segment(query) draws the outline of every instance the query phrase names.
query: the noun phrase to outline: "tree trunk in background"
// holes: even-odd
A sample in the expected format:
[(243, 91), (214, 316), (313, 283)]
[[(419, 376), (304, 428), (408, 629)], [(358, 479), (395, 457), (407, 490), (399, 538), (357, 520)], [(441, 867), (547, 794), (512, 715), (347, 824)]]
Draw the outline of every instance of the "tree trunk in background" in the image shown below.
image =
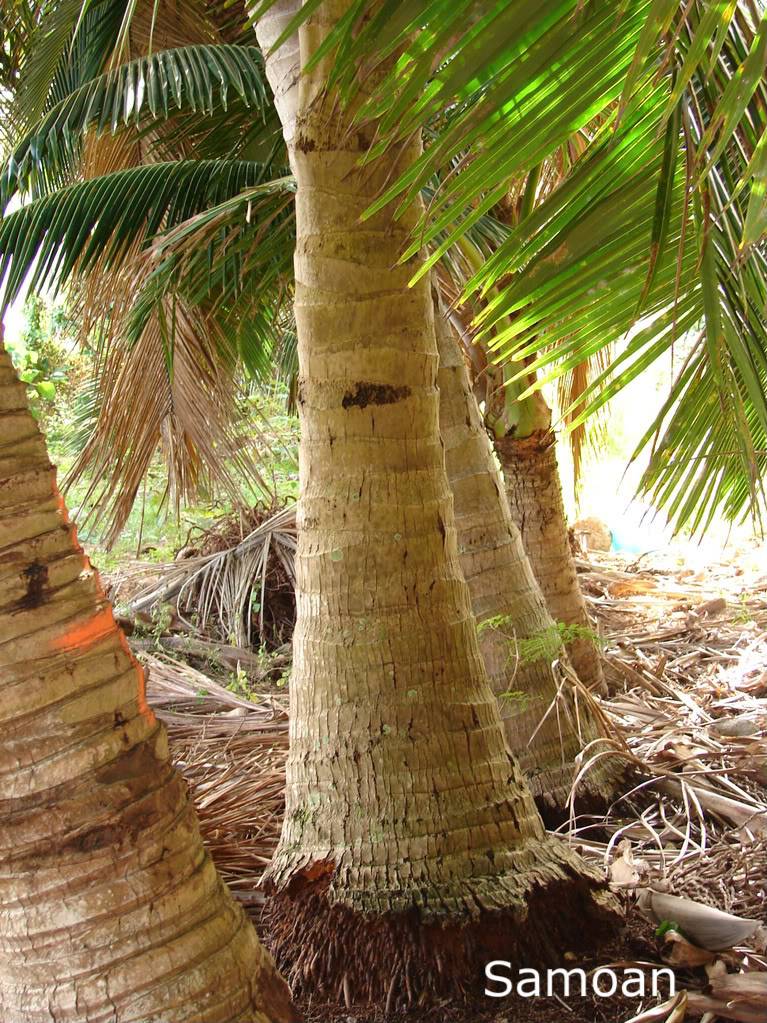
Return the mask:
[[(563, 655), (557, 630), (523, 548), (521, 535), (511, 517), (504, 486), (470, 381), (461, 348), (446, 317), (435, 302), (436, 335), (439, 352), (440, 429), (445, 448), (447, 475), (452, 489), (461, 566), (470, 591), (473, 613), (480, 627), (480, 646), (491, 684), (499, 699), (499, 706), (508, 739), (538, 800), (560, 809), (565, 806), (575, 774), (575, 761), (582, 748), (601, 734), (584, 698), (573, 704), (571, 683), (564, 679), (561, 698), (556, 698), (560, 684), (552, 662)], [(578, 791), (602, 800), (612, 796), (612, 765), (604, 760), (588, 774)], [(545, 716), (553, 702), (557, 708)]]
[(42, 439), (0, 338), (0, 822), (0, 1018), (11, 1023), (285, 1023), (299, 1018), (292, 1008), (289, 993), (240, 908), (223, 885), (202, 845), (195, 814), (185, 782), (169, 763), (165, 731), (145, 702), (143, 675), (115, 621), (96, 574), (82, 552), (66, 513)]
[[(508, 436), (496, 440), (495, 447), (503, 472), (511, 513), (522, 535), (525, 550), (554, 620), (593, 632), (577, 577), (574, 559), (569, 540), (566, 516), (556, 455), (555, 438), (552, 430), (539, 430), (526, 437)], [(599, 651), (593, 640), (582, 634), (567, 644), (570, 660), (581, 681), (595, 690), (602, 689), (604, 682)]]
[[(297, 183), (296, 316), (299, 342), (300, 483), (297, 597), (285, 819), (281, 841), (267, 875), (272, 890), (270, 932), (279, 960), (295, 983), (316, 996), (393, 1005), (476, 991), (487, 958), (520, 956), (522, 963), (552, 961), (586, 932), (596, 937), (612, 917), (599, 882), (567, 845), (546, 835), (531, 795), (505, 743), (497, 707), (483, 668), (466, 585), (461, 573), (438, 421), (437, 358), (429, 282), (407, 287), (414, 266), (396, 266), (414, 223), (415, 211), (395, 222), (390, 208), (361, 223), (360, 217), (387, 181), (404, 170), (419, 152), (414, 143), (372, 166), (358, 166), (372, 139), (373, 128), (349, 128), (351, 114), (323, 95), (326, 69), (321, 65), (301, 78), (294, 156)], [(346, 9), (346, 0), (327, 1), (300, 32), (304, 60)]]

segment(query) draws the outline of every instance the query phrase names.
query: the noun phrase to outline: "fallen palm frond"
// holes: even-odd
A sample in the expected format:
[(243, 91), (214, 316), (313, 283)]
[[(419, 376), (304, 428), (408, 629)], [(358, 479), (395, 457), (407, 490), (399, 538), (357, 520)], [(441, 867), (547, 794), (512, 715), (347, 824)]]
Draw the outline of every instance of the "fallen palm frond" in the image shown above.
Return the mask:
[[(263, 512), (256, 512), (257, 526), (234, 543), (231, 533), (222, 537), (220, 531), (210, 531), (208, 538), (213, 540), (213, 549), (168, 565), (157, 574), (149, 588), (135, 596), (126, 607), (130, 613), (144, 612), (160, 604), (173, 601), (180, 617), (195, 615), (194, 627), (197, 632), (206, 632), (242, 647), (250, 647), (255, 639), (253, 624), (255, 619), (259, 640), (265, 642), (267, 630), (272, 638), (289, 639), (293, 624), (294, 557), (296, 546), (296, 506), (292, 504), (265, 518)], [(273, 604), (277, 593), (285, 606), (278, 615)]]
[[(642, 893), (656, 902), (654, 917), (671, 915), (685, 937), (672, 930), (659, 951), (665, 962), (684, 970), (727, 968), (735, 993), (745, 983), (747, 994), (731, 997), (715, 977), (695, 982), (685, 994), (681, 1019), (713, 1012), (718, 1018), (765, 1021), (767, 1016), (758, 1006), (767, 967), (767, 929), (751, 924), (767, 916), (767, 578), (757, 557), (749, 574), (748, 555), (697, 573), (678, 564), (668, 554), (656, 554), (630, 564), (614, 555), (595, 555), (581, 564), (581, 581), (603, 636), (605, 666), (612, 694), (598, 701), (616, 742), (634, 771), (634, 782), (602, 818), (573, 817), (565, 830), (590, 861), (605, 866), (614, 889)], [(718, 956), (699, 947), (707, 927), (721, 928), (727, 951)], [(676, 1019), (679, 1006), (669, 1004), (636, 1019)], [(738, 917), (725, 925), (706, 906)]]
[(163, 656), (141, 655), (148, 674), (148, 696), (168, 730), (172, 755), (191, 787), (205, 843), (225, 881), (247, 907), (258, 907), (262, 897), (257, 884), (273, 853), (280, 831), (284, 809), (284, 768), (288, 742), (286, 711), (273, 696), (257, 704), (238, 696), (184, 663)]
[(133, 651), (150, 653), (163, 651), (173, 656), (202, 661), (208, 670), (239, 671), (246, 674), (250, 686), (259, 685), (270, 679), (278, 681), (289, 666), (291, 659), (289, 645), (266, 656), (262, 653), (241, 647), (200, 639), (184, 633), (143, 638), (134, 636), (131, 640)]

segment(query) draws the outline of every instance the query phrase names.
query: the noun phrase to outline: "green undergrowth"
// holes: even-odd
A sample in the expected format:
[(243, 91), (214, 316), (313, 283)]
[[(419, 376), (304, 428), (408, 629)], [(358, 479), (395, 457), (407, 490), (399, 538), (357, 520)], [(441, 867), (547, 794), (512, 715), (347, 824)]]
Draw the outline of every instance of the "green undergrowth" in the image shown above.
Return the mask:
[(519, 638), (514, 635), (512, 619), (507, 615), (500, 615), (485, 620), (477, 625), (480, 634), (490, 629), (500, 632), (508, 639), (511, 657), (518, 659), (522, 664), (530, 664), (541, 660), (552, 661), (557, 658), (564, 648), (578, 640), (586, 640), (598, 645), (602, 645), (602, 639), (592, 629), (576, 624), (569, 624), (558, 621), (542, 630), (527, 637)]

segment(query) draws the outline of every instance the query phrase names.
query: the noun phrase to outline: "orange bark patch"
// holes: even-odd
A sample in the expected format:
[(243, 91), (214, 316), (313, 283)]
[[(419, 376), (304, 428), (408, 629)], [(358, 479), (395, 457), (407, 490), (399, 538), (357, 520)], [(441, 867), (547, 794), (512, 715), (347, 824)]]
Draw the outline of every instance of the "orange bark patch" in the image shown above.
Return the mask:
[(54, 475), (52, 486), (52, 489), (57, 503), (57, 507), (66, 524), (69, 524), (70, 520), (63, 496), (58, 489)]
[(64, 499), (57, 486), (56, 476), (54, 471), (52, 482), (52, 491), (56, 500), (57, 508), (64, 524), (70, 527), (73, 546), (75, 550), (80, 552), (82, 556), (83, 566), (85, 570), (91, 570), (91, 564), (89, 559), (85, 554), (79, 542), (75, 524), (71, 520)]
[[(138, 711), (152, 724), (155, 719), (154, 713), (149, 706), (146, 699), (146, 677), (143, 667), (134, 659), (137, 677), (137, 689)], [(121, 642), (128, 649), (127, 641), (121, 631), (120, 634)]]
[(324, 881), (329, 882), (336, 869), (336, 863), (330, 859), (316, 861), (304, 868), (295, 875), (291, 882), (294, 887), (302, 888), (306, 885)]
[(86, 620), (77, 623), (54, 641), (53, 646), (57, 652), (64, 652), (85, 651), (104, 639), (112, 632), (117, 632), (117, 627), (110, 607), (105, 607)]
[[(116, 624), (111, 607), (107, 606), (98, 612), (84, 623), (79, 623), (55, 641), (53, 645), (57, 652), (70, 652), (86, 650), (107, 637), (113, 632), (124, 650), (135, 666), (137, 686), (137, 699), (139, 712), (151, 723), (155, 722), (155, 717), (146, 700), (146, 680), (144, 670), (135, 658), (122, 631)], [(71, 522), (64, 499), (57, 486), (55, 473), (53, 473), (52, 486), (58, 509), (64, 523), (70, 527), (75, 548), (81, 551), (84, 569), (94, 572), (97, 594), (101, 599), (105, 597), (99, 574), (93, 567), (78, 542), (76, 527)]]

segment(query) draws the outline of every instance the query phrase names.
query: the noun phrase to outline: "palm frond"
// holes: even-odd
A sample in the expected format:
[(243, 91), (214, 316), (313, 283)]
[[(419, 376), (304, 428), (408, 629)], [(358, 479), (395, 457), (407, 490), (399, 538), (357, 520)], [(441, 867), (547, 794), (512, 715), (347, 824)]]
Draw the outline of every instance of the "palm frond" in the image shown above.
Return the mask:
[(135, 60), (106, 72), (70, 92), (50, 109), (16, 147), (5, 163), (0, 180), (0, 207), (4, 207), (16, 191), (26, 191), (39, 196), (47, 190), (45, 184), (58, 165), (72, 166), (78, 157), (82, 136), (89, 130), (114, 133), (123, 126), (132, 125), (138, 128), (150, 121), (168, 118), (178, 112), (212, 115), (217, 108), (226, 111), (231, 93), (262, 115), (271, 108), (264, 77), (262, 56), (256, 47), (197, 45), (168, 50)]
[(38, 121), (51, 101), (55, 101), (92, 74), (101, 70), (105, 56), (112, 52), (124, 5), (120, 0), (49, 0), (41, 4), (30, 35), (25, 41), (18, 87), (14, 93), (12, 121), (19, 132)]
[(173, 0), (44, 0), (37, 4), (30, 32), (21, 49), (19, 88), (14, 92), (13, 119), (19, 134), (36, 124), (49, 108), (104, 71), (107, 62), (122, 63), (134, 56), (194, 43), (213, 43), (222, 41), (217, 25), (202, 0), (186, 0), (182, 5)]
[[(598, 374), (564, 412), (576, 428), (690, 331), (701, 330), (702, 345), (696, 387), (677, 381), (663, 417), (663, 459), (654, 454), (646, 484), (656, 505), (665, 509), (677, 527), (703, 528), (715, 507), (731, 518), (749, 511), (758, 517), (764, 500), (758, 456), (767, 420), (764, 373), (767, 356), (767, 262), (757, 245), (745, 251), (740, 244), (749, 196), (727, 188), (748, 156), (729, 148), (721, 154), (713, 175), (695, 184), (695, 155), (704, 127), (688, 115), (672, 136), (657, 137), (655, 107), (668, 101), (663, 81), (641, 103), (631, 100), (622, 116), (620, 133), (606, 135), (585, 157), (580, 172), (563, 183), (513, 231), (509, 240), (475, 277), (472, 285), (485, 293), (503, 273), (507, 281), (480, 313), (485, 334), (502, 359), (517, 363), (517, 379), (524, 379), (531, 369), (543, 372), (536, 386), (558, 378), (621, 339), (641, 314), (645, 325), (631, 334), (606, 370)], [(728, 484), (711, 489), (690, 486), (688, 457), (697, 463), (713, 458)], [(699, 409), (703, 385), (709, 388), (708, 407), (716, 407), (717, 417), (707, 427)]]
[[(732, 374), (733, 399), (739, 404), (738, 414), (745, 418), (740, 432), (733, 431), (731, 415), (724, 415), (718, 396), (720, 383), (713, 379), (711, 364), (701, 349), (703, 342), (699, 339), (688, 364), (675, 381), (667, 400), (632, 456), (636, 459), (649, 445), (652, 454), (640, 482), (640, 490), (656, 507), (664, 508), (672, 521), (694, 533), (703, 533), (716, 514), (723, 514), (730, 522), (741, 522), (752, 512), (762, 527), (765, 503), (764, 482), (767, 477), (767, 430), (758, 409), (750, 400), (736, 374)], [(762, 365), (759, 372), (763, 390), (767, 391), (767, 372)]]
[[(292, 246), (292, 183), (276, 173), (285, 151), (268, 136), (279, 137), (258, 49), (246, 44), (241, 25), (233, 44), (221, 44), (221, 24), (235, 36), (232, 14), (195, 2), (178, 7), (174, 0), (154, 0), (117, 4), (108, 44), (92, 18), (102, 0), (82, 6), (77, 26), (59, 24), (60, 58), (39, 69), (43, 116), (15, 146), (3, 177), (6, 199), (19, 187), (40, 198), (0, 223), (0, 259), (9, 301), (20, 286), (68, 285), (85, 335), (98, 347), (98, 382), (83, 407), (82, 425), (90, 427), (72, 478), (92, 480), (85, 502), (113, 541), (160, 450), (164, 464), (170, 505), (223, 491), (235, 503), (249, 489), (263, 495), (268, 491), (257, 471), (256, 424), (248, 420), (248, 443), (240, 435), (241, 364), (263, 374), (269, 346), (279, 351), (274, 332), (285, 293), (284, 277)], [(147, 54), (117, 67), (117, 59)], [(51, 29), (48, 9), (39, 18)], [(216, 159), (200, 159), (207, 149)]]
[[(133, 167), (79, 183), (36, 201), (0, 221), (0, 279), (5, 279), (4, 306), (13, 301), (24, 286), (31, 289), (62, 285), (73, 273), (84, 274), (98, 258), (108, 267), (117, 265), (133, 243), (148, 241), (160, 230), (186, 221), (195, 214), (261, 183), (265, 168), (257, 162), (220, 160), (182, 161)], [(262, 187), (275, 192), (270, 183)]]
[[(248, 489), (268, 495), (268, 488), (257, 469), (257, 428), (252, 418), (242, 427), (239, 365), (264, 374), (278, 345), (276, 320), (289, 288), (292, 246), (292, 197), (289, 180), (259, 186), (198, 214), (155, 239), (147, 249), (135, 246), (113, 267), (97, 262), (79, 286), (79, 319), (86, 334), (99, 339), (98, 414), (70, 481), (95, 480), (87, 496), (111, 543), (122, 527), (159, 446), (164, 460), (172, 505), (222, 492), (235, 504)], [(246, 443), (241, 435), (243, 428), (250, 434)]]
[[(521, 170), (530, 170), (614, 101), (619, 101), (616, 131), (631, 96), (680, 63), (675, 88), (658, 114), (656, 130), (677, 114), (703, 79), (709, 78), (714, 109), (695, 158), (697, 173), (708, 173), (731, 138), (749, 131), (757, 93), (763, 100), (767, 15), (761, 6), (748, 2), (645, 0), (630, 4), (607, 0), (559, 0), (543, 5), (530, 0), (481, 4), (473, 0), (383, 0), (372, 9), (367, 0), (354, 0), (320, 49), (310, 57), (309, 64), (335, 52), (333, 80), (349, 97), (365, 82), (366, 95), (358, 118), (377, 121), (379, 139), (370, 157), (442, 118), (439, 142), (426, 148), (420, 161), (381, 195), (377, 208), (399, 196), (408, 205), (435, 174), (459, 160), (461, 171), (447, 178), (438, 199), (419, 228), (411, 252), (449, 224), (466, 226), (503, 197), (510, 177)], [(275, 46), (315, 13), (317, 2), (303, 5)], [(275, 0), (262, 0), (252, 13), (255, 19), (267, 12)], [(359, 69), (385, 68), (387, 59), (392, 68), (372, 77)], [(754, 170), (745, 168), (741, 180), (747, 183)]]
[(284, 319), (292, 298), (293, 252), (295, 233), (292, 189), (294, 180), (288, 176), (246, 191), (195, 216), (155, 238), (151, 246), (137, 259), (135, 273), (144, 283), (141, 297), (131, 308), (129, 333), (139, 333), (157, 300), (170, 293), (184, 294), (186, 301), (206, 309), (207, 315), (216, 319), (220, 331), (232, 352), (237, 354), (250, 375), (264, 380), (271, 379), (284, 328)]
[(195, 610), (200, 629), (209, 621), (215, 622), (217, 631), (240, 647), (247, 649), (253, 644), (251, 617), (253, 604), (260, 606), (262, 630), (269, 558), (277, 558), (290, 582), (295, 580), (294, 558), (296, 547), (296, 505), (289, 504), (264, 520), (238, 543), (225, 549), (177, 562), (163, 570), (158, 581), (132, 599), (130, 607), (133, 612), (143, 611), (173, 599), (180, 612)]
[(198, 309), (176, 298), (157, 305), (137, 340), (114, 335), (99, 372), (98, 415), (96, 425), (65, 483), (67, 487), (87, 477), (90, 483), (83, 501), (83, 523), (96, 519), (109, 524), (104, 536), (108, 545), (118, 537), (160, 447), (168, 482), (166, 497), (177, 513), (181, 502), (210, 498), (214, 492), (223, 492), (236, 507), (242, 504), (244, 491), (250, 486), (267, 499), (271, 499), (270, 488), (258, 471), (258, 430), (253, 422), (243, 423), (238, 411), (236, 365), (217, 331), (215, 320), (209, 319)]

